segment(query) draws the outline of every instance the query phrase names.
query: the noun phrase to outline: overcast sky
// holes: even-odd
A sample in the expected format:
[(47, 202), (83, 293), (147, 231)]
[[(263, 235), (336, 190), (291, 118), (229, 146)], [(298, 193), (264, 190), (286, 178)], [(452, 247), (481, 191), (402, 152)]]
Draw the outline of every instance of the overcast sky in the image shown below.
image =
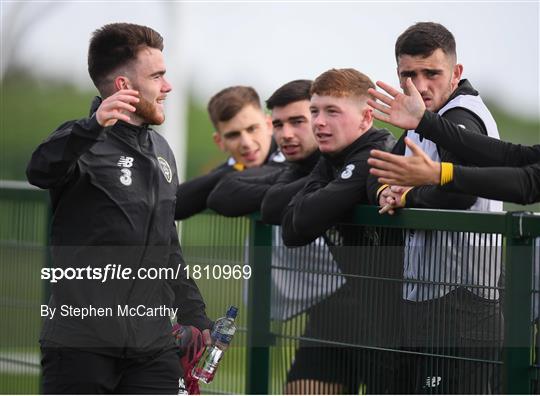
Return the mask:
[[(482, 94), (515, 112), (533, 117), (539, 115), (539, 1), (525, 2), (294, 2), (120, 2), (103, 1), (83, 2), (13, 2), (2, 0), (2, 55), (10, 54), (10, 61), (21, 63), (39, 75), (68, 79), (83, 87), (92, 87), (86, 69), (86, 52), (91, 31), (106, 23), (124, 21), (149, 25), (163, 34), (169, 75), (174, 82), (183, 76), (198, 99), (204, 102), (219, 89), (232, 84), (254, 85), (265, 99), (281, 84), (296, 78), (313, 78), (331, 67), (354, 67), (372, 77), (397, 85), (393, 48), (396, 37), (410, 25), (418, 21), (437, 21), (448, 27), (456, 37), (459, 61), (464, 65), (464, 74)], [(12, 54), (8, 50), (12, 43), (19, 43)], [(17, 32), (21, 40), (14, 40), (13, 32)]]

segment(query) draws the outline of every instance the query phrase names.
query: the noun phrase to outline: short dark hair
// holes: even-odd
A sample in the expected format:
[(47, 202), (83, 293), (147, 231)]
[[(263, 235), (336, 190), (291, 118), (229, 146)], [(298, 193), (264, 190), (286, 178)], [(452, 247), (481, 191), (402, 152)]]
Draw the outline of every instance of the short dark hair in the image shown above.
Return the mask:
[(431, 22), (420, 22), (411, 26), (400, 35), (397, 40), (395, 46), (395, 52), (396, 62), (401, 55), (419, 56), (428, 57), (436, 50), (440, 48), (446, 55), (456, 58), (456, 43), (453, 35), (448, 29), (439, 23)]
[(104, 26), (94, 31), (90, 43), (88, 53), (88, 70), (91, 78), (94, 84), (102, 94), (106, 90), (105, 85), (109, 82), (108, 79), (111, 72), (120, 67), (128, 64), (136, 59), (139, 51), (143, 48), (148, 47), (163, 51), (163, 37), (157, 32), (149, 27), (128, 23), (112, 23)]
[(256, 108), (261, 109), (261, 105), (259, 96), (253, 87), (245, 86), (233, 86), (224, 89), (215, 94), (209, 101), (207, 108), (210, 118), (217, 131), (219, 121), (220, 122), (225, 122), (230, 120), (234, 117), (247, 105), (252, 105)]
[(331, 69), (318, 76), (313, 83), (310, 91), (311, 95), (315, 94), (324, 96), (341, 97), (355, 96), (360, 97), (372, 97), (368, 92), (369, 87), (375, 89), (375, 85), (369, 77), (353, 68), (347, 68), (343, 69)]
[(312, 80), (307, 80), (299, 79), (286, 83), (275, 91), (266, 102), (267, 109), (271, 110), (275, 107), (284, 107), (291, 103), (304, 100), (310, 100), (310, 91), (312, 84)]

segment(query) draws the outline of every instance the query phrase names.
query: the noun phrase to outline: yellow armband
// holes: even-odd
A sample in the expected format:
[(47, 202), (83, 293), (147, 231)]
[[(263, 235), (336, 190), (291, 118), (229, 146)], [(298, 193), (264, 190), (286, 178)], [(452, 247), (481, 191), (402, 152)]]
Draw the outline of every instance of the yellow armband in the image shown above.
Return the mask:
[(390, 186), (387, 184), (383, 184), (385, 185), (381, 185), (376, 192), (376, 200), (378, 203), (379, 199), (380, 193), (386, 188)]
[(443, 162), (441, 163), (440, 184), (441, 186), (446, 184), (452, 181), (453, 179), (453, 163)]
[(400, 202), (402, 207), (405, 207), (406, 205), (406, 195), (414, 188), (412, 187), (408, 189), (401, 195), (401, 197)]

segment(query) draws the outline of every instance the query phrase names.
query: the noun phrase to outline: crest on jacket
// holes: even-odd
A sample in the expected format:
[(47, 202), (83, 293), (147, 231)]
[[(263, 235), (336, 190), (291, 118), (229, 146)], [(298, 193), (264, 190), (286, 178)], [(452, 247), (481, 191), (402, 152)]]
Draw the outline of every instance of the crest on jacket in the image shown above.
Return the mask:
[(158, 161), (163, 174), (164, 174), (165, 178), (169, 184), (170, 182), (171, 184), (172, 176), (172, 171), (170, 166), (167, 161), (163, 158), (161, 157), (157, 157)]

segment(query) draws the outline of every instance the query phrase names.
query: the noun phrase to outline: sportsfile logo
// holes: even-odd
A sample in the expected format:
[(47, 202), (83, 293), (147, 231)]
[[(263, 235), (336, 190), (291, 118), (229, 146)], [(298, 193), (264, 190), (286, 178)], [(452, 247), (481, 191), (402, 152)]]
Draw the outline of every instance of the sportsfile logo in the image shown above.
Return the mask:
[(124, 185), (129, 187), (132, 183), (132, 173), (130, 169), (133, 165), (134, 159), (133, 157), (123, 156), (121, 156), (117, 163), (117, 166), (122, 167), (121, 171), (122, 175), (120, 177), (120, 182)]

